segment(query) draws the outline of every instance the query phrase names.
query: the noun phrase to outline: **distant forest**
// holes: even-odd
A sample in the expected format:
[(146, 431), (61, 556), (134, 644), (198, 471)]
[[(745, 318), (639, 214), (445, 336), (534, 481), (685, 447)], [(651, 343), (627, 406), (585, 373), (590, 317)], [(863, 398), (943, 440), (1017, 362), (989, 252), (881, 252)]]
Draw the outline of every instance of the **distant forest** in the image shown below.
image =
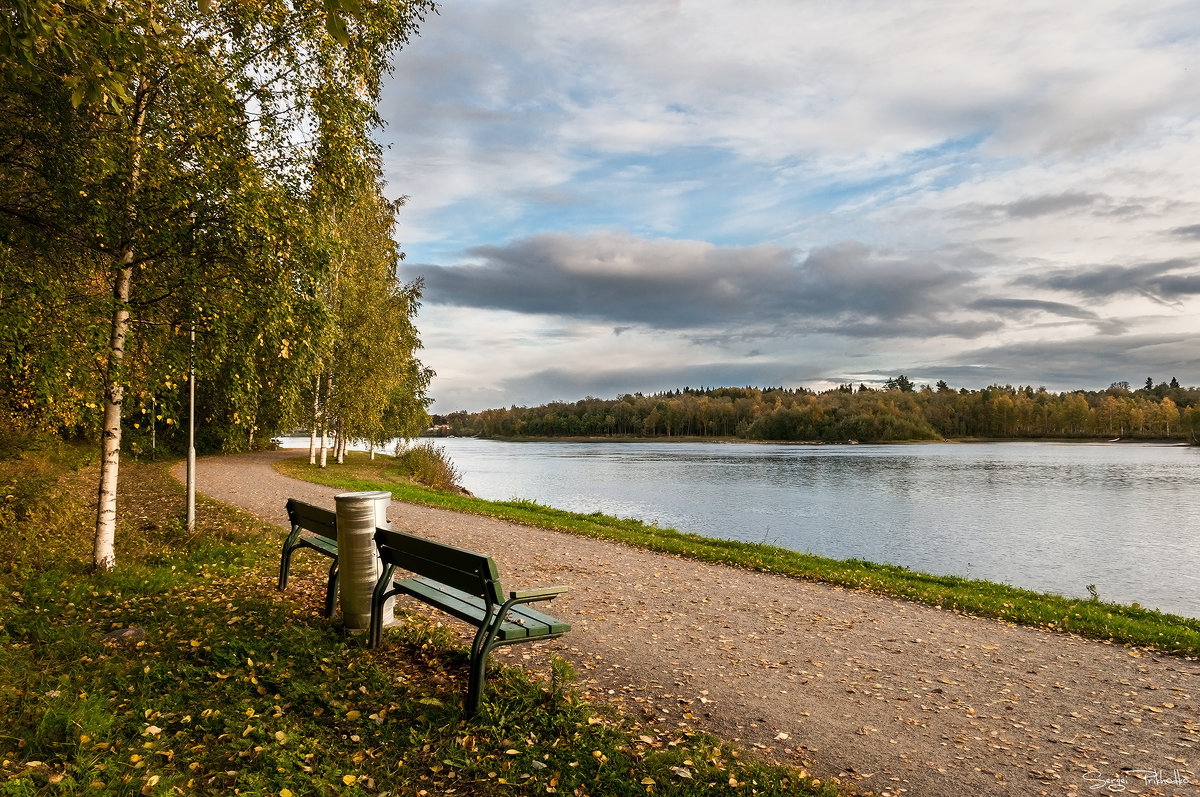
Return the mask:
[(558, 402), (536, 407), (516, 407), (434, 416), (436, 434), (511, 438), (532, 437), (622, 437), (655, 438), (692, 437), (736, 438), (759, 441), (870, 442), (933, 440), (951, 438), (1022, 439), (1028, 438), (1177, 440), (1196, 444), (1200, 435), (1200, 387), (1182, 388), (1176, 379), (1154, 385), (1151, 378), (1138, 390), (1121, 381), (1102, 391), (1050, 392), (1043, 388), (994, 385), (980, 390), (954, 389), (945, 382), (918, 387), (903, 375), (890, 379), (883, 388), (847, 385), (820, 393), (805, 389), (738, 387), (683, 389), (648, 395), (628, 394), (615, 399), (586, 398), (572, 403)]

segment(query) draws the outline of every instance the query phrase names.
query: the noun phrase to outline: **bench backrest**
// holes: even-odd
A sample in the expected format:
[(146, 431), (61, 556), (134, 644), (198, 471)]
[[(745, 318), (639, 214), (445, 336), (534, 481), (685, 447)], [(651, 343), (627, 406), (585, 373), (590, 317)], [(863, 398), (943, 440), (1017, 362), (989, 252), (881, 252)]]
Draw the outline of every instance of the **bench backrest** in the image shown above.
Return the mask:
[(289, 518), (292, 525), (337, 541), (336, 524), (336, 514), (332, 511), (290, 498), (286, 505)]
[(503, 603), (501, 587), (494, 561), (488, 556), (401, 532), (377, 527), (375, 536), (376, 544), (383, 562), (428, 578), (450, 587), (482, 598), (496, 604)]

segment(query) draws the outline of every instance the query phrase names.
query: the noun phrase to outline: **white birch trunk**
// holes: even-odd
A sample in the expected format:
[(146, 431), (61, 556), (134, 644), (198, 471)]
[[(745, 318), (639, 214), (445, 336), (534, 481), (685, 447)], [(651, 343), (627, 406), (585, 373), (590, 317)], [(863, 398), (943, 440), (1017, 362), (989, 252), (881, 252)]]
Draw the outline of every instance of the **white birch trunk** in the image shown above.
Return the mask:
[[(101, 467), (100, 472), (93, 563), (99, 570), (111, 570), (115, 565), (115, 535), (122, 410), (125, 345), (130, 325), (129, 301), (131, 292), (134, 253), (131, 242), (122, 250), (121, 263), (113, 288), (114, 307), (105, 380)], [(130, 236), (137, 220), (133, 197), (139, 183), (141, 154), (140, 141), (146, 113), (147, 88), (139, 82), (134, 109), (134, 117), (130, 137), (130, 172), (125, 214), (130, 227), (125, 233)]]
[(320, 468), (324, 469), (327, 464), (328, 440), (328, 424), (329, 402), (331, 396), (332, 384), (332, 376), (327, 374), (325, 382), (325, 400), (323, 404), (321, 415), (321, 442), (319, 464)]
[(309, 456), (309, 465), (316, 465), (316, 450), (317, 428), (319, 421), (320, 397), (321, 376), (319, 374), (315, 377), (314, 384), (314, 394), (313, 409), (310, 427)]
[(121, 381), (125, 342), (129, 326), (128, 300), (132, 274), (132, 250), (128, 248), (122, 257), (122, 265), (114, 290), (115, 305), (110, 342), (109, 359), (105, 385), (101, 467), (98, 493), (97, 522), (94, 543), (94, 565), (100, 570), (111, 570), (115, 565), (115, 535), (120, 445), (121, 441), (121, 409), (123, 398), (123, 388)]

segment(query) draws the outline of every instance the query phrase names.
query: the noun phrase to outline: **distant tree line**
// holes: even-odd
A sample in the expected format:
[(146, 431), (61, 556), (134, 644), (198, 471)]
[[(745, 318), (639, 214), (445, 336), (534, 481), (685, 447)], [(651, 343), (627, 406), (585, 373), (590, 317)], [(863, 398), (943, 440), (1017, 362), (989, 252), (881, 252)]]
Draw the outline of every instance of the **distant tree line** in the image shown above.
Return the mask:
[(948, 438), (1026, 439), (1033, 438), (1123, 438), (1198, 441), (1200, 434), (1200, 387), (1181, 388), (1176, 378), (1156, 385), (1151, 378), (1136, 391), (1126, 382), (1114, 383), (1104, 391), (1049, 392), (1044, 387), (995, 385), (979, 390), (953, 389), (944, 381), (918, 387), (902, 374), (880, 388), (846, 385), (820, 393), (803, 388), (767, 387), (688, 388), (649, 395), (634, 392), (611, 400), (589, 397), (573, 403), (557, 402), (535, 407), (514, 407), (472, 413), (458, 412), (434, 418), (446, 434), (492, 437), (731, 437), (758, 441), (875, 442), (929, 440)]

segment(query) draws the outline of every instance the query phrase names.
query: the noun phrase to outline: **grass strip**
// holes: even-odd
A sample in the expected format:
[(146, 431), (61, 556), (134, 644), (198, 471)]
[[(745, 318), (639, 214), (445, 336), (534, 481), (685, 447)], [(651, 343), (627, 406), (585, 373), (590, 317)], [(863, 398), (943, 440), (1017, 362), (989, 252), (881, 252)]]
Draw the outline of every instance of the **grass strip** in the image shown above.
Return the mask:
[(298, 556), (287, 593), (274, 590), (283, 531), (230, 507), (199, 499), (196, 532), (188, 533), (180, 520), (184, 494), (163, 463), (123, 462), (116, 570), (94, 573), (88, 562), (94, 465), (75, 472), (68, 460), (42, 455), (0, 460), (0, 484), (15, 487), (35, 477), (51, 501), (28, 490), (3, 493), (11, 534), (0, 538), (0, 759), (0, 795), (381, 795), (569, 795), (836, 794), (836, 784), (811, 780), (803, 770), (762, 764), (713, 738), (675, 725), (624, 717), (573, 685), (568, 664), (551, 658), (545, 678), (494, 663), (481, 713), (468, 720), (460, 708), (468, 666), (460, 637), (416, 614), (407, 614), (378, 651), (340, 633), (320, 614), (326, 567), (322, 558)]
[(1131, 605), (1114, 604), (1093, 598), (1077, 599), (982, 580), (922, 573), (904, 567), (856, 559), (836, 560), (765, 544), (711, 538), (601, 513), (579, 514), (548, 507), (529, 500), (493, 501), (427, 488), (416, 483), (388, 457), (379, 456), (374, 460), (353, 451), (344, 464), (323, 469), (309, 465), (304, 457), (278, 461), (275, 468), (290, 476), (350, 490), (386, 490), (397, 500), (497, 518), (521, 524), (577, 534), (704, 561), (821, 582), (919, 602), (974, 615), (1078, 634), (1091, 638), (1147, 648), (1194, 658), (1200, 651), (1200, 621)]

